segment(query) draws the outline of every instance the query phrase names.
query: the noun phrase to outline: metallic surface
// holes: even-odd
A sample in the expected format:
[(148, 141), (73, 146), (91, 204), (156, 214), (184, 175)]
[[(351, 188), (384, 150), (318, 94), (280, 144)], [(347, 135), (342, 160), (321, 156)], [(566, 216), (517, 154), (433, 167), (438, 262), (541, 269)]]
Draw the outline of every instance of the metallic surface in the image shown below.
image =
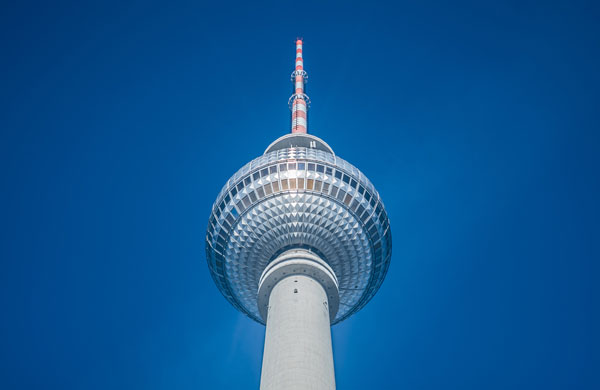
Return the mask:
[(267, 265), (285, 250), (296, 248), (309, 249), (320, 256), (333, 270), (339, 282), (340, 308), (332, 322), (337, 323), (359, 310), (372, 298), (383, 281), (391, 259), (391, 231), (386, 211), (377, 192), (369, 180), (355, 167), (334, 154), (321, 150), (302, 147), (290, 147), (268, 152), (247, 164), (231, 177), (218, 196), (209, 219), (206, 241), (207, 261), (215, 282), (223, 294), (234, 306), (254, 320), (264, 323), (258, 309), (257, 294), (260, 277)]

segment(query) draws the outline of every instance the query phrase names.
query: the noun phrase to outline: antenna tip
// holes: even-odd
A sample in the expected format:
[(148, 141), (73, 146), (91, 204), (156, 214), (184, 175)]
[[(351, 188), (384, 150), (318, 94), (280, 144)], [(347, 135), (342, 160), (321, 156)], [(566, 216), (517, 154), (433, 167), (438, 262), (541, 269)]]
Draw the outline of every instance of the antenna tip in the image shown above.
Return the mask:
[(303, 43), (302, 39), (298, 38), (296, 42), (296, 44), (302, 44)]

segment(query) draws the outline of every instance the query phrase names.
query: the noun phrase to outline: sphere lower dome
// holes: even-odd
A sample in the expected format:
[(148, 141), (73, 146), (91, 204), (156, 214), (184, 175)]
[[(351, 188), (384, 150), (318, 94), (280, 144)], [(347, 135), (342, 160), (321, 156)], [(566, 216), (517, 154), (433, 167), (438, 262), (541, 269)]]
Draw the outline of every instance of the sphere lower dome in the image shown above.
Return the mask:
[(206, 243), (207, 260), (212, 277), (220, 290), (230, 303), (252, 319), (264, 324), (258, 308), (257, 297), (260, 277), (270, 262), (287, 250), (301, 248), (314, 252), (332, 268), (339, 283), (339, 309), (331, 324), (339, 322), (358, 311), (374, 296), (384, 279), (391, 259), (391, 232), (388, 217), (379, 195), (371, 183), (357, 168), (323, 148), (299, 147), (268, 148), (266, 153), (247, 164), (231, 177), (221, 191), (213, 206), (207, 230)]

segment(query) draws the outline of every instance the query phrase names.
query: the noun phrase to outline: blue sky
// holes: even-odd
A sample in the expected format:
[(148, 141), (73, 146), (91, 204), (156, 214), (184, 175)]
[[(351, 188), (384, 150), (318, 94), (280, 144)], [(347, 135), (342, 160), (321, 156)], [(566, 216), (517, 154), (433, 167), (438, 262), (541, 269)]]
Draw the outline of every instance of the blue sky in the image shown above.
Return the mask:
[(367, 307), (332, 330), (338, 389), (587, 389), (598, 388), (598, 265), (600, 236), (598, 194), (600, 12), (596, 2), (282, 2), (168, 2), (100, 2), (21, 2), (1, 5), (0, 22), (2, 86), (0, 94), (0, 153), (3, 172), (1, 258), (0, 387), (8, 389), (221, 389), (258, 388), (264, 328), (239, 314), (220, 294), (208, 274), (204, 252), (205, 230), (212, 203), (228, 177), (289, 129), (290, 115), (287, 107), (296, 36), (305, 38), (305, 63), (310, 79), (306, 89), (313, 102), (309, 117), (309, 131), (327, 141), (339, 155), (359, 167), (379, 189), (391, 219), (394, 245), (391, 269), (380, 291)]

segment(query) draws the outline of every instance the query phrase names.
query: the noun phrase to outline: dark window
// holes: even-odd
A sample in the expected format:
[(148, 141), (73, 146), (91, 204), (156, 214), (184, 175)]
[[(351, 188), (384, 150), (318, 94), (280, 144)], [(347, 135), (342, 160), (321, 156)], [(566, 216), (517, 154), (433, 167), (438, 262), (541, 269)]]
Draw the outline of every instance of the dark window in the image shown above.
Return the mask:
[(247, 185), (251, 184), (251, 180), (250, 176), (246, 177), (244, 180), (244, 184)]
[(231, 215), (235, 218), (239, 217), (238, 216), (238, 213), (236, 209), (234, 208), (232, 208), (230, 212), (231, 212)]
[(363, 185), (359, 186), (359, 188), (358, 192), (362, 195), (364, 194), (365, 190), (363, 186), (361, 186)]
[(371, 200), (371, 196), (369, 192), (365, 192), (365, 197), (367, 201)]
[(352, 199), (352, 196), (348, 194), (347, 194), (344, 200), (344, 203), (349, 206)]
[(337, 195), (337, 199), (341, 201), (343, 201), (344, 197), (345, 197), (346, 193), (344, 190), (340, 189)]
[(324, 182), (323, 185), (322, 192), (327, 193), (329, 192), (329, 188), (330, 184), (326, 182)]
[(347, 184), (349, 184), (350, 180), (350, 178), (346, 175), (343, 176), (343, 181)]
[(336, 196), (339, 188), (337, 186), (333, 185), (332, 187), (331, 196), (334, 197)]
[(350, 184), (352, 188), (356, 189), (357, 186), (357, 182), (353, 179), (352, 179)]
[(269, 169), (265, 168), (261, 170), (260, 173), (261, 177), (264, 177), (268, 175), (268, 170)]
[(325, 173), (328, 175), (332, 175), (332, 168), (328, 167), (326, 167)]
[(322, 187), (322, 182), (318, 180), (315, 181), (314, 190), (317, 191), (321, 191)]
[(263, 187), (259, 187), (259, 189), (258, 187), (256, 191), (257, 193), (259, 198), (263, 198), (265, 195), (265, 191), (264, 193)]
[(227, 203), (229, 203), (230, 199), (231, 199), (229, 195), (230, 194), (226, 194), (225, 199), (224, 197), (224, 202)]
[(250, 206), (250, 204), (251, 204), (249, 199), (248, 196), (245, 196), (242, 200), (243, 203), (246, 208)]
[(241, 190), (245, 187), (244, 186), (243, 182), (240, 182), (237, 186), (237, 188), (238, 192), (243, 191)]
[(256, 202), (257, 198), (254, 192), (255, 191), (251, 191), (249, 194), (250, 198), (252, 202)]
[(287, 169), (287, 164), (280, 164), (280, 172), (286, 171)]
[(231, 191), (231, 196), (232, 198), (237, 194), (237, 190), (234, 186)]
[(277, 173), (277, 166), (270, 166), (269, 168), (269, 172), (272, 173), (270, 174)]
[(260, 174), (258, 171), (254, 173), (253, 176), (253, 180), (255, 181), (259, 179), (260, 178)]
[(311, 171), (315, 171), (315, 164), (313, 163), (308, 163), (308, 170)]
[(298, 170), (305, 170), (305, 163), (298, 163)]
[(360, 217), (365, 210), (364, 206), (360, 205), (358, 206), (357, 215)]
[(317, 165), (316, 167), (316, 171), (320, 173), (324, 173), (324, 166), (322, 165)]

